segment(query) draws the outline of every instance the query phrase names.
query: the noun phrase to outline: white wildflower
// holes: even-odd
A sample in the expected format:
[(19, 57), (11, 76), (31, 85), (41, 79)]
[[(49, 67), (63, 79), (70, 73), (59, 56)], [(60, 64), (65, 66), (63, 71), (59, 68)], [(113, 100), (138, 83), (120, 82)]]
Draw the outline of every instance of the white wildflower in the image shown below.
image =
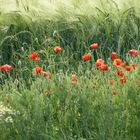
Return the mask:
[(4, 121), (7, 123), (13, 123), (13, 120), (11, 116), (8, 116), (7, 119), (6, 117)]

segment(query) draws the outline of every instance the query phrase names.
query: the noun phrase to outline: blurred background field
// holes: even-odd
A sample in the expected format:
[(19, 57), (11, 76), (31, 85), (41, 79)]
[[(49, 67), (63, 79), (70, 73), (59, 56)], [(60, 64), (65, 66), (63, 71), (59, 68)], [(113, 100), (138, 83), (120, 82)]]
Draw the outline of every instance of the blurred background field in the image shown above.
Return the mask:
[[(139, 48), (140, 40), (140, 27), (139, 0), (129, 0), (125, 1), (117, 0), (96, 0), (98, 1), (90, 0), (68, 0), (70, 1), (62, 0), (34, 0), (30, 1), (24, 0), (1, 0), (0, 11), (0, 52), (1, 58), (0, 63), (11, 63), (12, 55), (14, 58), (14, 51), (19, 52), (21, 48), (26, 46), (26, 43), (31, 46), (27, 48), (33, 47), (35, 49), (43, 44), (43, 46), (48, 47), (48, 40), (52, 39), (53, 40), (51, 44), (52, 46), (58, 44), (59, 44), (63, 47), (71, 49), (71, 53), (75, 52), (79, 59), (86, 52), (89, 45), (93, 42), (99, 42), (101, 49), (94, 54), (96, 59), (98, 54), (98, 56), (107, 58), (112, 50), (120, 54), (126, 53), (130, 48)], [(15, 58), (12, 62), (16, 63)], [(70, 54), (67, 53), (67, 55), (72, 55)]]

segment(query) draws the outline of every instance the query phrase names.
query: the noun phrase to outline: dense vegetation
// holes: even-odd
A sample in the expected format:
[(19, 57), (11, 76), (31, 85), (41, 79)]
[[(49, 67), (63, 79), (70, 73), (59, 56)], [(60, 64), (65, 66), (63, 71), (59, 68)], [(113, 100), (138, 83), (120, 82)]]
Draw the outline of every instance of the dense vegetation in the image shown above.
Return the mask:
[(4, 0), (0, 0), (1, 4), (0, 9), (0, 126), (0, 140), (92, 140), (140, 140), (140, 105), (139, 101), (140, 97), (140, 31), (139, 0), (116, 1), (110, 0), (100, 0), (96, 1), (88, 0), (72, 0), (68, 1), (64, 0), (52, 1), (35, 0), (29, 1), (19, 0), (11, 1), (12, 6)]

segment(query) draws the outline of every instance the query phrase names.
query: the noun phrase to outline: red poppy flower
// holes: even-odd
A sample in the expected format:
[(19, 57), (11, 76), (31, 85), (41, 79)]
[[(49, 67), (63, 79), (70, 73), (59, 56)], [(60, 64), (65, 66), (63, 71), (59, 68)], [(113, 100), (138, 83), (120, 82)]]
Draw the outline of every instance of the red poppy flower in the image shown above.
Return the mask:
[(133, 68), (134, 70), (136, 68), (137, 64), (133, 63), (135, 64), (131, 64), (131, 65)]
[(77, 78), (76, 74), (72, 74), (71, 78), (71, 82), (72, 84), (76, 84), (77, 82)]
[(49, 72), (43, 72), (43, 76), (45, 77), (49, 77), (50, 78), (51, 77), (51, 73)]
[(35, 59), (39, 58), (38, 53), (34, 52), (35, 53), (30, 54), (29, 58), (31, 59), (29, 60), (37, 60)]
[(7, 71), (8, 72), (12, 70), (12, 66), (7, 64), (0, 66), (0, 70), (3, 71)]
[(113, 63), (113, 65), (117, 66), (115, 67), (121, 66), (122, 62), (122, 60), (120, 59), (115, 59)]
[(116, 52), (112, 52), (111, 55), (111, 59), (117, 59), (117, 53)]
[(91, 55), (89, 54), (84, 54), (86, 55), (82, 56), (82, 59), (85, 61), (87, 61), (91, 59)]
[(56, 46), (54, 49), (55, 53), (60, 53), (62, 50), (63, 49), (59, 46)]
[(40, 67), (36, 67), (35, 70), (36, 74), (40, 74), (39, 73), (41, 74), (42, 72), (42, 68)]
[(133, 67), (131, 66), (127, 66), (125, 67), (126, 71), (131, 71)]
[(102, 59), (98, 59), (96, 62), (96, 67), (98, 67), (98, 68), (103, 64), (106, 62)]
[(126, 78), (122, 77), (120, 80), (120, 81), (123, 85), (124, 82), (125, 84), (127, 80), (126, 79)]
[(108, 69), (108, 65), (104, 64), (103, 64), (99, 67), (101, 71), (107, 71)]
[(133, 56), (138, 56), (139, 55), (139, 51), (134, 49), (130, 50), (129, 49), (128, 53)]
[(90, 48), (95, 49), (97, 49), (99, 47), (98, 44), (99, 43), (94, 43), (90, 45)]
[(119, 70), (115, 73), (119, 76), (122, 77), (124, 76), (124, 72)]

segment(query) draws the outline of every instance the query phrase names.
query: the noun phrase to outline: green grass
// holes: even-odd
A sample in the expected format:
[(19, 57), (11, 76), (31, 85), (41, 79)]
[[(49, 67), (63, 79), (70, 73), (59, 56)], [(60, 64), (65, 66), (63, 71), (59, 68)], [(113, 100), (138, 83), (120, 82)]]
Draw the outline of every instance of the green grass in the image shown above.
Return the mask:
[[(81, 140), (85, 139), (87, 140), (92, 139), (99, 140), (112, 139), (116, 140), (120, 139), (133, 140), (137, 140), (140, 138), (139, 131), (140, 130), (139, 123), (139, 114), (140, 116), (139, 107), (140, 89), (137, 83), (140, 77), (139, 71), (140, 67), (138, 64), (137, 68), (129, 72), (125, 72), (125, 77), (127, 78), (127, 82), (121, 85), (120, 78), (116, 74), (116, 68), (112, 65), (112, 61), (108, 60), (109, 67), (109, 71), (104, 72), (100, 71), (95, 68), (92, 71), (88, 66), (88, 61), (86, 67), (80, 65), (78, 66), (77, 79), (78, 80), (77, 84), (71, 84), (71, 71), (64, 72), (63, 70), (55, 71), (52, 75), (51, 79), (38, 75), (34, 74), (27, 78), (31, 82), (29, 87), (25, 84), (25, 80), (13, 80), (9, 72), (7, 79), (3, 85), (1, 86), (0, 95), (1, 104), (6, 107), (16, 112), (12, 114), (5, 113), (1, 118), (0, 122), (2, 127), (0, 129), (1, 133), (0, 135), (1, 139), (20, 140), (24, 139), (31, 140), (53, 140), (57, 139), (72, 140)], [(12, 123), (5, 121), (5, 119), (10, 116), (14, 119)], [(139, 62), (139, 58), (132, 59), (130, 56), (129, 62), (133, 63), (137, 61)], [(114, 79), (116, 84), (110, 85), (110, 80)], [(112, 95), (112, 91), (116, 91), (116, 95)], [(14, 70), (14, 74), (17, 74)]]
[[(42, 0), (34, 0), (30, 1), (22, 0), (8, 1), (4, 0), (0, 0), (0, 66), (4, 64), (9, 64), (13, 66), (12, 72), (0, 72), (0, 140), (140, 140), (140, 112), (139, 108), (140, 92), (140, 57), (133, 57), (128, 54), (128, 50), (133, 49), (140, 50), (140, 21), (139, 0), (116, 1), (110, 0), (100, 0), (96, 1), (90, 0), (75, 0), (60, 0), (56, 1), (50, 0), (46, 3)], [(118, 56), (129, 65), (136, 63), (138, 67), (129, 72), (125, 71), (126, 83), (121, 84), (120, 79), (116, 74), (116, 68), (112, 65), (113, 61), (109, 58), (112, 51), (117, 52)], [(97, 69), (95, 65), (95, 61), (100, 58), (104, 59), (109, 66), (109, 70), (104, 72)], [(34, 68), (39, 66), (43, 68), (43, 71), (47, 71), (51, 72), (51, 78), (44, 77), (35, 73)], [(31, 61), (28, 56), (36, 51), (41, 59), (39, 62)], [(82, 56), (90, 52), (93, 58), (87, 62), (82, 61)], [(90, 45), (94, 42), (98, 42), (99, 48), (91, 52)], [(56, 45), (62, 46), (62, 52), (58, 55), (53, 50)], [(75, 72), (77, 76), (77, 83), (72, 85), (71, 76)], [(115, 80), (115, 84), (110, 86), (110, 80)], [(112, 95), (113, 91), (117, 94)]]
[[(46, 140), (46, 139), (50, 140), (61, 139), (72, 140), (77, 139), (81, 140), (85, 139), (87, 140), (92, 139), (99, 140), (112, 139), (116, 140), (120, 139), (131, 140), (137, 140), (140, 138), (139, 131), (140, 130), (139, 123), (140, 122), (139, 115), (140, 115), (139, 108), (140, 88), (136, 86), (136, 82), (139, 78), (139, 67), (131, 72), (126, 74), (127, 80), (128, 80), (126, 84), (121, 84), (117, 76), (112, 77), (114, 72), (112, 71), (104, 73), (96, 70), (92, 71), (87, 71), (82, 74), (79, 71), (78, 78), (78, 84), (72, 84), (70, 80), (71, 75), (62, 73), (56, 75), (52, 75), (52, 79), (47, 79), (43, 77), (36, 77), (36, 79), (28, 90), (24, 85), (18, 81), (13, 82), (8, 79), (0, 92), (0, 100), (4, 102), (4, 106), (11, 107), (11, 109), (20, 112), (15, 115), (11, 115), (13, 119), (13, 123), (4, 123), (4, 119), (0, 121), (2, 126), (0, 129), (1, 133), (0, 135), (1, 139), (20, 140), (24, 139), (31, 140)], [(110, 85), (109, 82), (112, 78), (116, 80), (115, 85)], [(112, 97), (112, 92), (114, 90), (118, 93)]]

